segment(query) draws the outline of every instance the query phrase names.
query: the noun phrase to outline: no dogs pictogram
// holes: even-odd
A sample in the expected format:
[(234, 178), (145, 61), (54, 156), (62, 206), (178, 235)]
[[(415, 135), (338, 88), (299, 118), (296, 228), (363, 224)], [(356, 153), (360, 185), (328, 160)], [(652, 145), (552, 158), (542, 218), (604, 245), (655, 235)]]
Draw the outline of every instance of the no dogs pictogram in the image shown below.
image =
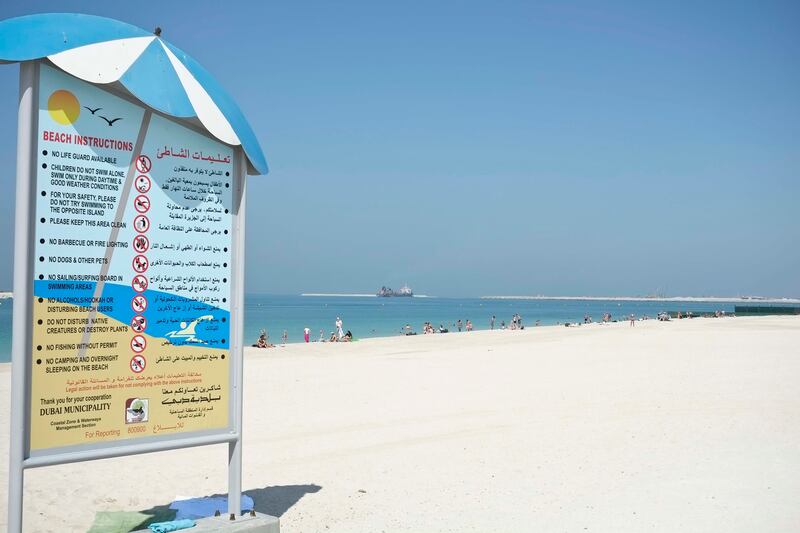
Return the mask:
[(137, 157), (135, 165), (138, 171), (143, 173), (147, 173), (151, 170), (152, 166), (151, 159), (145, 155), (141, 155)]
[(144, 273), (148, 269), (149, 265), (148, 259), (143, 255), (138, 255), (134, 257), (132, 264), (134, 270), (138, 273)]
[(141, 355), (134, 355), (130, 361), (130, 367), (133, 372), (137, 373), (141, 373), (145, 369), (146, 365), (146, 359)]

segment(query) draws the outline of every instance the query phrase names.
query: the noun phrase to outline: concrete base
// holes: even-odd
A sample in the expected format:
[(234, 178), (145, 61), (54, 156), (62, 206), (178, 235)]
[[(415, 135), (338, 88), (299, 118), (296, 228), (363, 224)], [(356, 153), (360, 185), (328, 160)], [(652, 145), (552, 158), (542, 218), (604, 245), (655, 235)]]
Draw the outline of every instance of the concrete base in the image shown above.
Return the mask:
[[(195, 520), (197, 526), (187, 529), (179, 530), (179, 533), (207, 533), (212, 532), (235, 533), (280, 533), (279, 519), (265, 514), (257, 513), (255, 517), (247, 513), (233, 521), (229, 519), (229, 515), (225, 514), (218, 517), (211, 517)], [(150, 529), (145, 529), (133, 533), (151, 533)]]

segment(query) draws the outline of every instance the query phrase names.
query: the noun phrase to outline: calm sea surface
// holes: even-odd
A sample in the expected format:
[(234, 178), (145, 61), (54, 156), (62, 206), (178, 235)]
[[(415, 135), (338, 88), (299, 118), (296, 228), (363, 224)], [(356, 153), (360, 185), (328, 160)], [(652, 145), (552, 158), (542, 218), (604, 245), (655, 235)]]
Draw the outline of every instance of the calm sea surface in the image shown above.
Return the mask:
[[(453, 331), (456, 320), (472, 320), (475, 330), (489, 329), (490, 316), (496, 315), (496, 328), (504, 321), (508, 324), (514, 312), (522, 315), (525, 326), (532, 326), (538, 319), (542, 325), (582, 321), (585, 314), (590, 314), (596, 322), (608, 311), (616, 319), (630, 315), (655, 317), (659, 311), (684, 311), (705, 312), (717, 310), (733, 312), (734, 303), (686, 303), (645, 301), (543, 300), (489, 300), (473, 298), (380, 298), (358, 297), (313, 297), (266, 295), (248, 295), (245, 300), (245, 338), (248, 344), (254, 343), (262, 328), (267, 330), (272, 342), (279, 342), (283, 331), (287, 330), (289, 342), (302, 342), (303, 328), (310, 327), (312, 340), (318, 339), (321, 331), (326, 338), (334, 331), (336, 316), (342, 317), (345, 330), (350, 330), (356, 338), (399, 335), (403, 326), (408, 323), (420, 334), (423, 322), (430, 321), (437, 328), (441, 324)], [(12, 299), (0, 300), (0, 362), (10, 361), (12, 317)]]

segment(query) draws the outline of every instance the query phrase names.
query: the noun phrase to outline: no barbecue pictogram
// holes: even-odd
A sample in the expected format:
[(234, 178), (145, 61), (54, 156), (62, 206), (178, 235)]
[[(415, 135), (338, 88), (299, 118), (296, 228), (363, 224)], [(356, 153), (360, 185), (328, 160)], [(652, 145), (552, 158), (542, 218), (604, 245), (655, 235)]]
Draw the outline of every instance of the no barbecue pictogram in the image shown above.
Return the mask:
[(133, 246), (134, 250), (140, 254), (146, 252), (149, 248), (149, 239), (144, 235), (137, 235), (133, 241)]

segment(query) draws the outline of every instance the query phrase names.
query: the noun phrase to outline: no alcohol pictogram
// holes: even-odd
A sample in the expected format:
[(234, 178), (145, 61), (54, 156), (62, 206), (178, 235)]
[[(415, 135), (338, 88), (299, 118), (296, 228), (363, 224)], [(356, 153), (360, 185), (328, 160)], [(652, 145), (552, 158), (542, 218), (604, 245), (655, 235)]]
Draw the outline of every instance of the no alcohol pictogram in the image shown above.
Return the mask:
[(138, 273), (143, 273), (147, 270), (149, 266), (149, 262), (147, 258), (143, 255), (138, 255), (134, 257), (132, 264), (134, 270)]
[(144, 292), (148, 286), (148, 282), (147, 278), (143, 275), (139, 274), (134, 277), (131, 284), (133, 289), (137, 292)]
[(133, 224), (136, 231), (140, 233), (144, 233), (148, 231), (150, 227), (150, 222), (148, 218), (144, 215), (139, 215), (134, 218)]
[(136, 355), (131, 358), (130, 363), (130, 367), (133, 372), (137, 373), (141, 373), (145, 369), (146, 365), (146, 359), (141, 355)]
[(149, 157), (145, 155), (139, 155), (136, 160), (135, 164), (136, 168), (139, 172), (146, 173), (150, 172), (152, 165), (151, 161)]
[(136, 178), (135, 185), (136, 190), (140, 193), (146, 193), (150, 190), (151, 186), (151, 179), (144, 175), (140, 175)]
[(146, 213), (150, 208), (150, 200), (146, 195), (140, 194), (135, 198), (134, 202), (134, 206), (137, 212), (142, 213)]
[(149, 239), (144, 235), (137, 235), (133, 241), (133, 247), (136, 252), (141, 253), (146, 252), (149, 248)]
[(138, 354), (143, 352), (146, 348), (147, 342), (144, 336), (140, 335), (134, 335), (130, 342), (130, 344), (132, 351)]
[(131, 306), (134, 312), (138, 313), (142, 313), (147, 309), (148, 303), (147, 298), (143, 295), (137, 295), (132, 298), (131, 302)]
[(140, 315), (135, 315), (131, 321), (130, 325), (133, 330), (138, 333), (141, 333), (145, 331), (147, 326), (147, 321), (145, 317)]

